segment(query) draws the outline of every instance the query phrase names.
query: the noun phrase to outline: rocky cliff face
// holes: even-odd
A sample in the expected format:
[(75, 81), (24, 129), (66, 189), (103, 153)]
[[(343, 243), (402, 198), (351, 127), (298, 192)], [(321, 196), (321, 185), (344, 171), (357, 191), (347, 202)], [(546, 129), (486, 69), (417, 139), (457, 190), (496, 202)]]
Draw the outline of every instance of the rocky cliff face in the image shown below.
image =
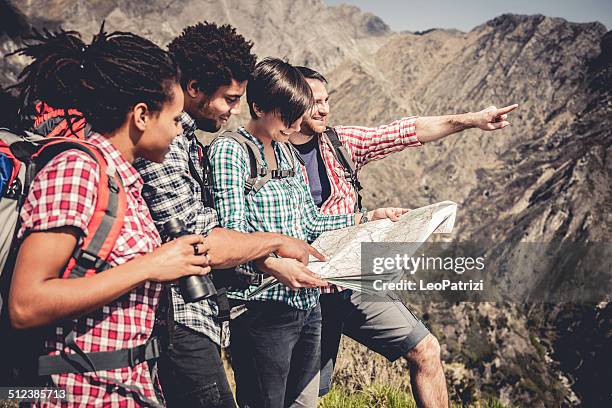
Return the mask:
[[(471, 130), (419, 149), (410, 149), (364, 168), (365, 204), (369, 207), (397, 205), (415, 207), (449, 198), (461, 204), (455, 239), (500, 243), (502, 257), (517, 257), (519, 242), (549, 242), (556, 239), (583, 242), (610, 241), (611, 234), (610, 147), (612, 119), (612, 37), (599, 23), (577, 24), (550, 17), (503, 15), (466, 33), (453, 30), (432, 30), (420, 33), (394, 33), (378, 18), (350, 6), (326, 7), (320, 0), (255, 0), (251, 1), (221, 0), (136, 3), (118, 0), (94, 1), (34, 0), (11, 3), (16, 13), (24, 17), (14, 29), (2, 23), (0, 55), (14, 50), (28, 24), (76, 28), (88, 38), (105, 18), (109, 29), (129, 30), (148, 36), (163, 46), (185, 26), (206, 19), (235, 25), (244, 36), (254, 41), (258, 56), (276, 55), (323, 71), (330, 81), (333, 124), (377, 125), (407, 115), (435, 115), (480, 109), (489, 105), (522, 104), (512, 116), (512, 127), (493, 134)], [(440, 340), (453, 398), (466, 402), (491, 395), (504, 401), (527, 406), (609, 406), (610, 355), (612, 332), (610, 325), (612, 311), (609, 304), (540, 305), (522, 302), (505, 304), (414, 304)], [(337, 376), (339, 383), (357, 388), (376, 380), (409, 387), (408, 375), (402, 360), (391, 365), (350, 341), (345, 341)], [(527, 298), (544, 285), (562, 285), (567, 279), (568, 264), (561, 253), (554, 253), (547, 267), (525, 280), (521, 294)], [(24, 60), (0, 60), (0, 85), (11, 84)], [(3, 10), (0, 16), (3, 21), (16, 21)], [(515, 280), (511, 270), (505, 279)], [(590, 269), (582, 267), (580, 273), (588, 274)]]
[[(611, 116), (610, 36), (600, 24), (574, 24), (558, 19), (505, 15), (465, 33), (437, 30), (420, 35), (407, 33), (391, 36), (389, 42), (378, 50), (373, 64), (346, 63), (333, 70), (335, 122), (376, 124), (396, 118), (399, 112), (422, 115), (478, 109), (487, 105), (521, 104), (509, 129), (494, 134), (471, 130), (423, 148), (406, 151), (364, 168), (368, 206), (395, 205), (419, 206), (449, 198), (462, 204), (454, 239), (490, 242), (490, 250), (499, 249), (506, 260), (518, 256), (518, 242), (604, 242), (610, 239), (610, 124)], [(421, 310), (442, 342), (448, 372), (454, 392), (465, 400), (492, 390), (508, 401), (521, 401), (529, 406), (551, 406), (562, 405), (604, 406), (611, 397), (601, 378), (609, 378), (609, 368), (600, 362), (610, 343), (610, 304), (536, 306), (523, 302), (546, 288), (558, 288), (577, 274), (591, 274), (591, 266), (603, 261), (593, 254), (584, 258), (587, 266), (567, 262), (562, 253), (556, 252), (547, 267), (527, 277), (511, 272), (499, 279), (521, 284), (519, 303), (494, 306), (487, 304), (424, 305)], [(397, 379), (400, 371), (393, 374), (383, 373), (379, 362), (377, 375)], [(360, 358), (361, 348), (355, 350), (349, 361)], [(398, 177), (406, 180), (398, 189)]]

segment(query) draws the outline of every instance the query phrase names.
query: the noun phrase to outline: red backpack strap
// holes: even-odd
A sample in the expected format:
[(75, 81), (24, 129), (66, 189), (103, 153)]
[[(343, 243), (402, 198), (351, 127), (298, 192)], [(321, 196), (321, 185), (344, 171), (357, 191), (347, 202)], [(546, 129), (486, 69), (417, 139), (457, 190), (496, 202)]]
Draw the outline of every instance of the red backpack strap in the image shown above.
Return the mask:
[(114, 166), (107, 163), (106, 158), (99, 148), (85, 141), (67, 138), (54, 138), (47, 141), (33, 157), (37, 164), (38, 171), (51, 159), (60, 153), (71, 149), (83, 151), (96, 161), (100, 169), (100, 179), (98, 187), (96, 206), (92, 217), (87, 227), (87, 235), (82, 238), (75, 250), (62, 277), (67, 278), (73, 278), (92, 275), (111, 267), (106, 261), (116, 242), (122, 229), (127, 208), (127, 201), (125, 191), (120, 178)]

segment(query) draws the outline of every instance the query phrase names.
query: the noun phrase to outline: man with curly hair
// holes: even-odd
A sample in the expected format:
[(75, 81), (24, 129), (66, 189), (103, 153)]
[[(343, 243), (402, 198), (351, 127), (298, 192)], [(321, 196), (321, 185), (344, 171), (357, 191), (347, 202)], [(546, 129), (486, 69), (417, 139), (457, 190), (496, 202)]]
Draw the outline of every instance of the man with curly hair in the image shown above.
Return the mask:
[[(179, 120), (184, 132), (174, 139), (162, 165), (139, 159), (135, 164), (145, 183), (142, 194), (164, 240), (163, 226), (168, 220), (181, 219), (189, 232), (206, 235), (209, 243), (210, 265), (214, 268), (229, 268), (258, 259), (263, 259), (274, 253), (281, 257), (275, 264), (278, 269), (269, 272), (290, 287), (315, 287), (322, 282), (304, 268), (296, 268), (294, 258), (307, 264), (309, 254), (323, 257), (302, 241), (275, 233), (257, 232), (247, 234), (218, 227), (216, 210), (208, 207), (203, 184), (202, 158), (206, 158), (195, 136), (195, 129), (216, 133), (232, 116), (240, 112), (239, 104), (256, 61), (256, 56), (251, 53), (252, 43), (246, 40), (232, 26), (203, 22), (187, 28), (167, 46), (181, 69), (181, 85), (184, 96), (184, 110)], [(168, 303), (170, 313), (165, 313), (163, 321), (167, 324), (167, 330), (160, 330), (160, 334), (168, 333), (167, 345), (159, 361), (159, 377), (168, 407), (236, 407), (220, 356), (220, 347), (228, 347), (229, 337), (227, 299), (218, 296), (189, 303), (184, 301), (179, 289), (173, 285), (169, 292)], [(231, 262), (218, 262), (220, 252), (231, 252)], [(231, 276), (230, 270), (215, 272), (215, 278)]]

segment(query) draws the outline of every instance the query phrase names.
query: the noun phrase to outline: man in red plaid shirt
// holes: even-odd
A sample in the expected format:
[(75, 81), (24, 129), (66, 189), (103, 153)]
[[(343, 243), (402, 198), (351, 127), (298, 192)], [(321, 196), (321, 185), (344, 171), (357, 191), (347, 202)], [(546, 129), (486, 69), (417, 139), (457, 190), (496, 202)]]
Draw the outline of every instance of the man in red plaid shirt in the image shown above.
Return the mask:
[[(408, 117), (374, 128), (351, 126), (337, 126), (333, 128), (341, 145), (354, 167), (352, 176), (343, 163), (342, 153), (336, 153), (326, 125), (329, 113), (328, 94), (326, 88), (327, 81), (321, 74), (306, 67), (298, 67), (313, 90), (315, 106), (310, 117), (304, 118), (300, 132), (292, 136), (291, 141), (304, 160), (310, 187), (315, 203), (320, 206), (322, 212), (332, 214), (350, 213), (361, 210), (358, 193), (359, 185), (356, 177), (361, 168), (368, 163), (409, 147), (415, 147), (469, 128), (478, 128), (488, 131), (501, 129), (509, 125), (507, 114), (519, 105), (513, 105), (499, 109), (492, 106), (479, 112), (454, 115), (427, 117)], [(330, 286), (323, 289), (320, 299), (323, 317), (321, 363), (320, 396), (325, 395), (330, 389), (334, 365), (342, 333), (393, 361), (403, 356), (409, 362), (411, 383), (415, 399), (419, 407), (448, 407), (448, 396), (440, 356), (440, 347), (437, 340), (417, 317), (402, 302), (395, 298), (391, 301), (369, 301), (359, 293)]]

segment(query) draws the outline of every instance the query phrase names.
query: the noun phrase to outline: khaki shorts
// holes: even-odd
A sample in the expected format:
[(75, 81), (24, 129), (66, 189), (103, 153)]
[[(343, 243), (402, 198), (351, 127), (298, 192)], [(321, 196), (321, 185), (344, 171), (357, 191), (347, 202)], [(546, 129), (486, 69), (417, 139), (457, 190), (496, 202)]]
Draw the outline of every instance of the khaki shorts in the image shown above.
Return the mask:
[(400, 357), (405, 355), (419, 343), (430, 332), (427, 328), (415, 314), (397, 298), (390, 296), (386, 298), (370, 296), (348, 290), (339, 293), (327, 294), (321, 294), (320, 299), (322, 314), (322, 326), (321, 371), (319, 395), (325, 395), (331, 387), (332, 376), (341, 336), (346, 335), (385, 357), (390, 361), (394, 361)]

